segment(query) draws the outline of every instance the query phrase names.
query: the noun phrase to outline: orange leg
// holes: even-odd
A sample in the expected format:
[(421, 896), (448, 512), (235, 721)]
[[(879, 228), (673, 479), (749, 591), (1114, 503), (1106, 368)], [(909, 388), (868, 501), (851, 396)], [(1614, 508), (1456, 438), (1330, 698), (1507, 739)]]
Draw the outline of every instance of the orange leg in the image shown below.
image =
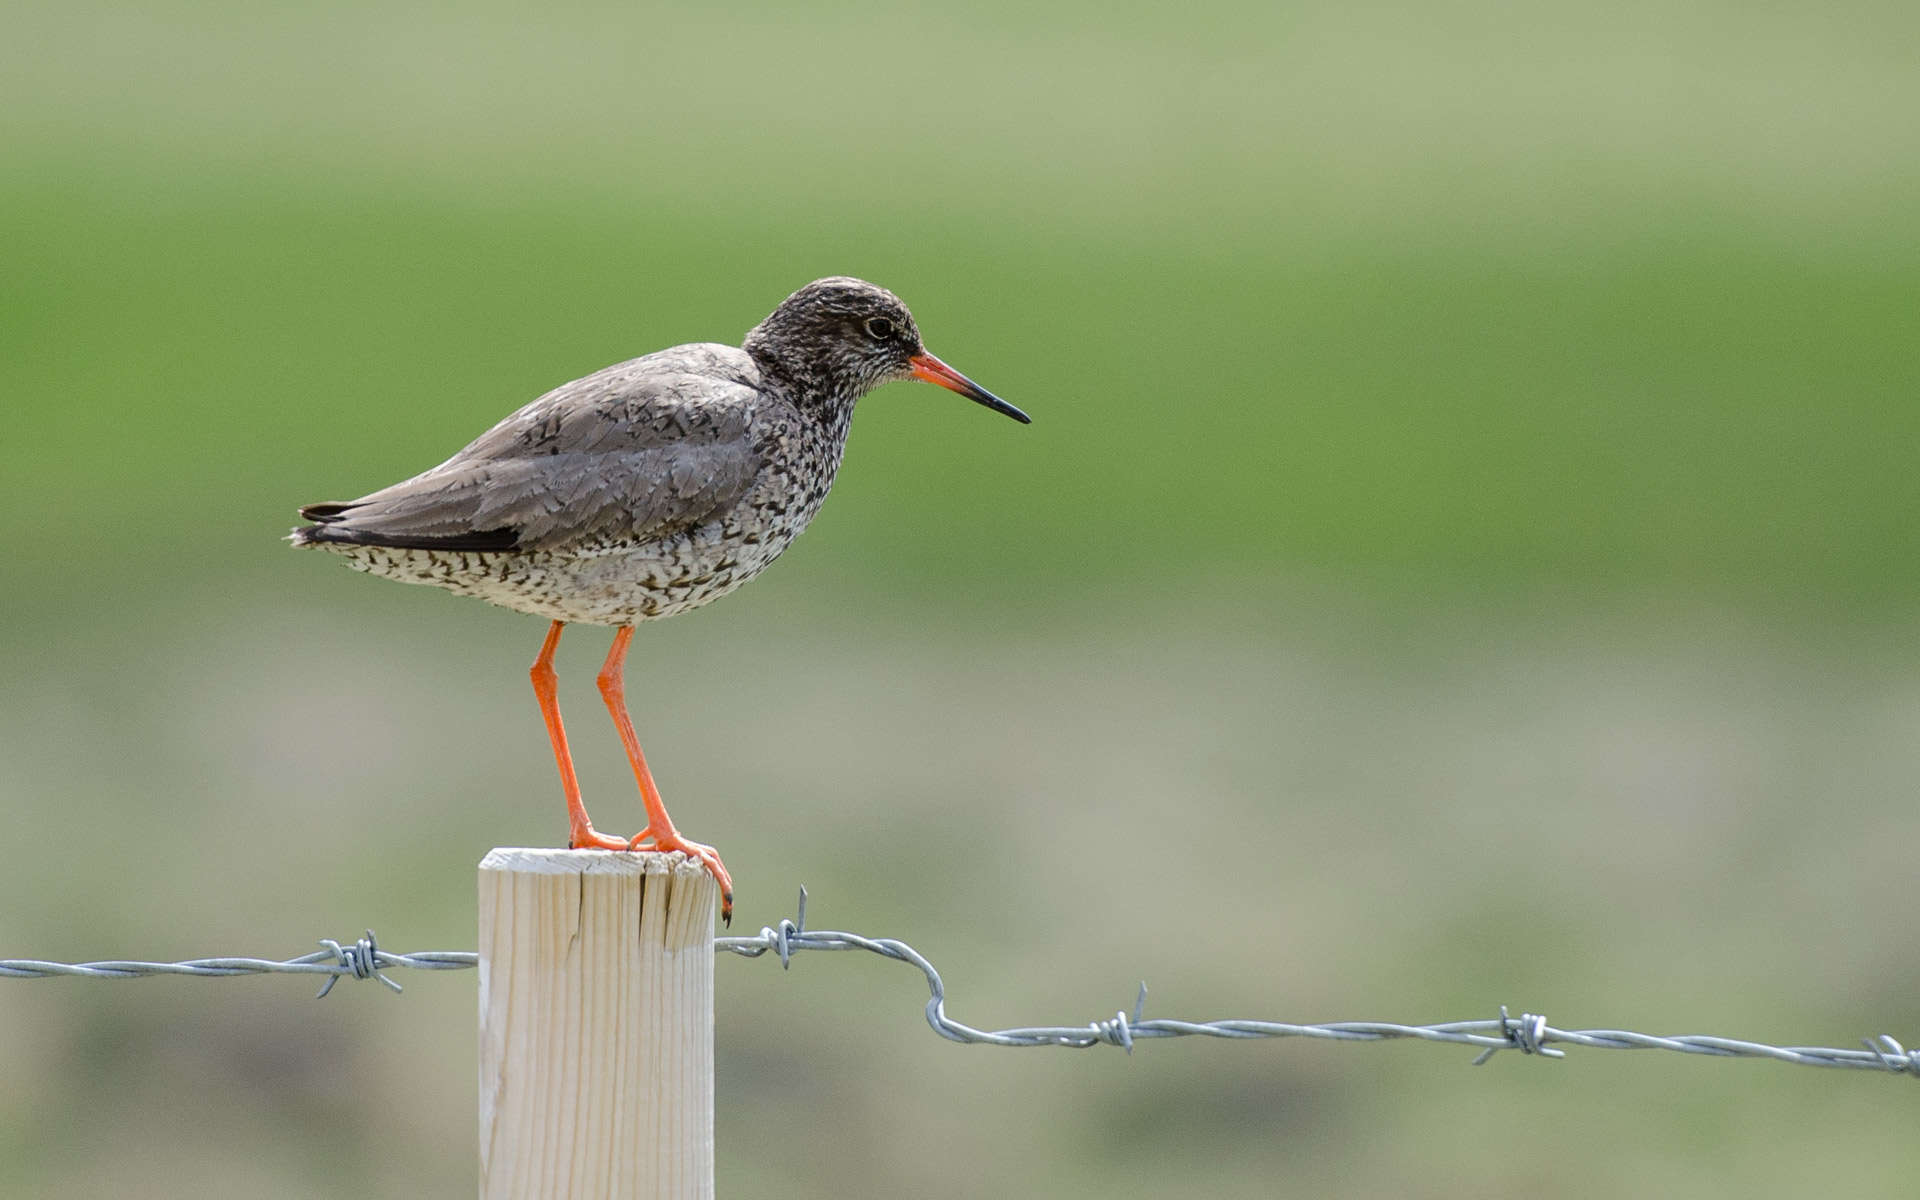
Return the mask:
[(565, 623), (557, 620), (552, 623), (540, 653), (529, 674), (549, 733), (566, 798), (570, 828), (569, 848), (627, 849), (627, 841), (595, 831), (584, 807), (557, 700), (557, 676), (551, 663)]
[(624, 694), (624, 660), (633, 632), (632, 625), (617, 629), (609, 654), (598, 677), (598, 686), (624, 745), (637, 781), (649, 820), (648, 827), (628, 842), (629, 848), (668, 852), (679, 851), (700, 862), (714, 875), (722, 894), (722, 919), (730, 924), (732, 893), (730, 877), (713, 847), (683, 839), (671, 821), (644, 757), (627, 710)]

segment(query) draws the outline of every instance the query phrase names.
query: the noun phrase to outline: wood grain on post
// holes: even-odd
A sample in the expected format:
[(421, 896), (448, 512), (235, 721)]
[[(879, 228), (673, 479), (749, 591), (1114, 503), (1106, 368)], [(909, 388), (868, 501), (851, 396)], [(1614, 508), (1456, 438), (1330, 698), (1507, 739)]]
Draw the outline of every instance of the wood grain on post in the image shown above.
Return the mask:
[(483, 1200), (704, 1199), (713, 1197), (713, 929), (719, 890), (708, 872), (679, 855), (573, 850), (495, 849), (479, 867), (480, 1191)]

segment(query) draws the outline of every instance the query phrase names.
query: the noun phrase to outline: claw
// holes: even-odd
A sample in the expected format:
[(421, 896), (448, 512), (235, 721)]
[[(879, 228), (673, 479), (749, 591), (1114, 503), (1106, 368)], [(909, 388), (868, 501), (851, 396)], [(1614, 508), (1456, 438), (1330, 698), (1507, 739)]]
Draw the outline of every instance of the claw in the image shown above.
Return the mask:
[(625, 849), (669, 853), (677, 851), (698, 862), (714, 877), (721, 890), (721, 917), (724, 924), (730, 927), (733, 896), (730, 876), (714, 847), (685, 839), (671, 829), (664, 836), (656, 834), (650, 826), (625, 843)]

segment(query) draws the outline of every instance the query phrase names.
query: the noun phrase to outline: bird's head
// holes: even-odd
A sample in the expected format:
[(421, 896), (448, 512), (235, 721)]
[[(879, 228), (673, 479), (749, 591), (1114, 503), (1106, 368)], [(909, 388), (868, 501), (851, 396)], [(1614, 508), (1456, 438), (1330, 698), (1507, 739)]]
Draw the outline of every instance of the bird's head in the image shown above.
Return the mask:
[(746, 336), (744, 347), (750, 354), (832, 402), (848, 404), (883, 383), (911, 378), (935, 383), (1026, 424), (1031, 419), (926, 351), (911, 313), (899, 298), (884, 288), (849, 276), (816, 280), (792, 294)]

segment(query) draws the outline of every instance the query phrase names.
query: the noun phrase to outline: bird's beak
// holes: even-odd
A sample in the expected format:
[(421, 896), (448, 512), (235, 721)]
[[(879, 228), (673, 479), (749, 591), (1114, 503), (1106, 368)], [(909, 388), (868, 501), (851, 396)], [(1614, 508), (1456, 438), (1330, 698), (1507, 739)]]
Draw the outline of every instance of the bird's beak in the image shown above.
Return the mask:
[(1025, 424), (1031, 423), (1031, 419), (1024, 412), (1002, 400), (929, 353), (923, 352), (910, 358), (911, 374), (913, 378), (936, 384), (968, 398), (982, 405)]

